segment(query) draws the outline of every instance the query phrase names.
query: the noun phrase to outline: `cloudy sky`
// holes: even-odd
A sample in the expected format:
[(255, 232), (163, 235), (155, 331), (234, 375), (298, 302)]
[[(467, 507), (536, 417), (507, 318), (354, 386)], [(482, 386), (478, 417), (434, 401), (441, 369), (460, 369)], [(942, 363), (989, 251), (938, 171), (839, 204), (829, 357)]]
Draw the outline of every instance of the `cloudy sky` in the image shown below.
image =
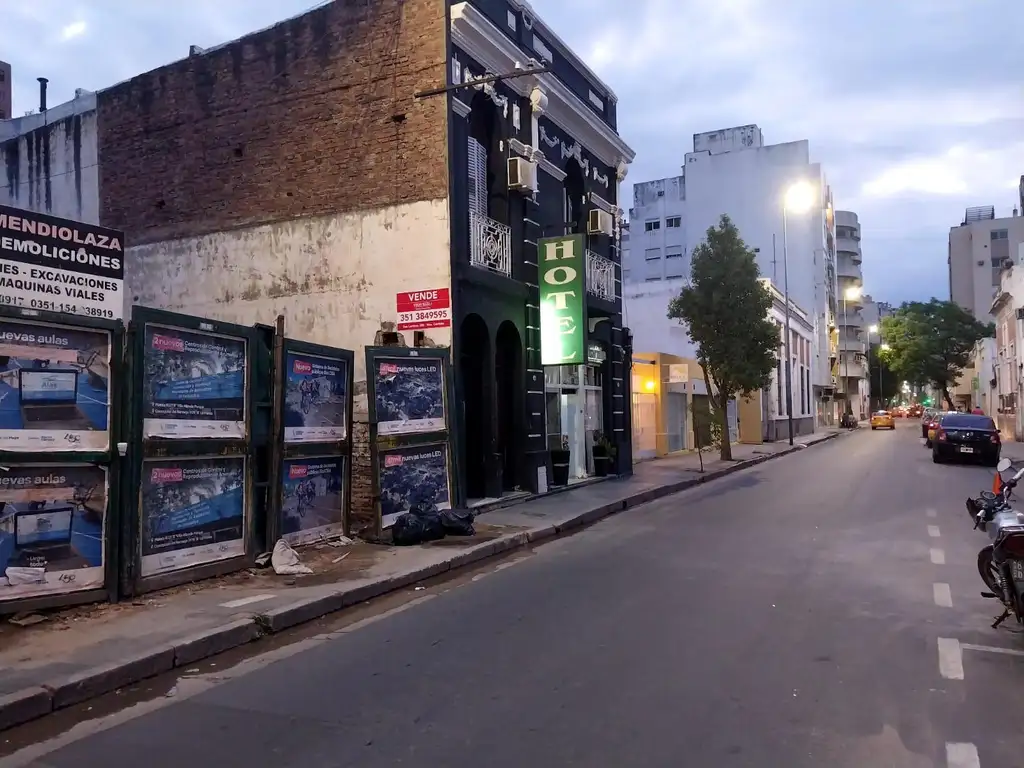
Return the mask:
[[(959, 223), (967, 205), (994, 205), (998, 215), (1010, 215), (1024, 163), (1024, 7), (1022, 0), (858, 0), (839, 4), (814, 0), (533, 0), (535, 10), (619, 95), (620, 132), (638, 153), (627, 182), (676, 175), (694, 133), (753, 122), (761, 127), (769, 144), (809, 138), (813, 158), (824, 165), (840, 208), (858, 212), (863, 228), (865, 290), (877, 299), (895, 301), (948, 295), (946, 249), (948, 227)], [(36, 76), (51, 78), (51, 104), (70, 98), (75, 87), (99, 89), (186, 55), (190, 43), (210, 47), (307, 9), (315, 0), (5, 0), (1, 52), (15, 67), (15, 115), (36, 106)]]

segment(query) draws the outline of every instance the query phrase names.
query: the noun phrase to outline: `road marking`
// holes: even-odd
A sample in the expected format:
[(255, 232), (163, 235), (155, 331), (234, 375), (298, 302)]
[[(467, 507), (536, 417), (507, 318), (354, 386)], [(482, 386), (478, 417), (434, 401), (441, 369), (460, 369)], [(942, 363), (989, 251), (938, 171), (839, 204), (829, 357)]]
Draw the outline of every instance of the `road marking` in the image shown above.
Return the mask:
[(934, 548), (930, 548), (930, 558), (932, 563), (939, 565), (945, 564), (945, 555), (943, 549)]
[(966, 643), (960, 645), (961, 649), (1015, 656), (1019, 656), (1024, 657), (1024, 650), (1003, 648), (999, 647), (979, 645)]
[(959, 680), (964, 679), (964, 673), (961, 646), (958, 640), (949, 638), (938, 638), (939, 671), (943, 678)]
[(235, 600), (220, 604), (220, 607), (231, 608), (237, 608), (258, 602), (261, 602), (275, 597), (275, 594), (261, 594)]
[(944, 583), (933, 583), (933, 593), (934, 601), (937, 606), (951, 608), (952, 604), (951, 590), (948, 584)]
[(939, 538), (941, 535), (939, 527), (934, 525), (928, 525), (927, 528), (929, 537), (934, 538)]
[(929, 508), (926, 512), (926, 516), (930, 518), (936, 518), (937, 516), (937, 512), (935, 509)]
[(947, 768), (980, 768), (980, 759), (977, 749), (974, 744), (966, 743), (946, 743), (946, 760)]

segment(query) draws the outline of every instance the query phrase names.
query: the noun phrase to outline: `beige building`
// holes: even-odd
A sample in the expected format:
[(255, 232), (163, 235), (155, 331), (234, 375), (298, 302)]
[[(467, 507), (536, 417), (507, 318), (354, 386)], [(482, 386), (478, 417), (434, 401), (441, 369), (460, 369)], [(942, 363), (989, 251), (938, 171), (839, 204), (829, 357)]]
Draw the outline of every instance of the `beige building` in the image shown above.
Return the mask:
[[(964, 221), (958, 226), (951, 228), (949, 235), (948, 254), (950, 292), (951, 300), (968, 310), (981, 321), (994, 321), (990, 307), (999, 290), (1001, 269), (1006, 261), (1015, 261), (1021, 244), (1024, 243), (1024, 216), (1020, 215), (1024, 204), (1023, 198), (1019, 207), (1014, 207), (1011, 217), (996, 218), (993, 205), (966, 209)], [(1021, 197), (1024, 198), (1023, 184)]]

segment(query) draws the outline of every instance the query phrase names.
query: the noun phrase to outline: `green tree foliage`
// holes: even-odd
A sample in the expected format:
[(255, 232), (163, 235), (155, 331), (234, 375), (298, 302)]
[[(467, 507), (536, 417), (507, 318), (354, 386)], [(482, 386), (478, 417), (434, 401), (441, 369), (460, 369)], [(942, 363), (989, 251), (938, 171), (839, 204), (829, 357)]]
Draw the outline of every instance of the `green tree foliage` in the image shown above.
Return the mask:
[(969, 363), (974, 346), (979, 340), (994, 335), (994, 324), (981, 322), (960, 306), (950, 301), (933, 299), (927, 303), (917, 302), (904, 303), (895, 314), (882, 320), (881, 335), (890, 348), (880, 353), (882, 358), (899, 378), (919, 385), (930, 384), (941, 391), (950, 409), (954, 407), (949, 390), (954, 386)]
[[(768, 316), (773, 301), (770, 292), (759, 280), (760, 275), (754, 252), (746, 246), (728, 215), (723, 215), (718, 226), (709, 228), (705, 239), (693, 252), (690, 283), (668, 305), (668, 318), (682, 320), (687, 324), (690, 337), (697, 346), (697, 359), (703, 370), (712, 412), (718, 420), (721, 435), (728, 435), (727, 409), (728, 401), (766, 387), (777, 364), (776, 353), (780, 344), (778, 331)], [(731, 460), (731, 445), (728, 439), (722, 439), (720, 456), (724, 460)]]
[(868, 356), (868, 369), (871, 373), (871, 397), (878, 398), (878, 408), (885, 408), (887, 403), (894, 398), (898, 398), (902, 381), (889, 366), (885, 359), (886, 355), (876, 346), (872, 346)]

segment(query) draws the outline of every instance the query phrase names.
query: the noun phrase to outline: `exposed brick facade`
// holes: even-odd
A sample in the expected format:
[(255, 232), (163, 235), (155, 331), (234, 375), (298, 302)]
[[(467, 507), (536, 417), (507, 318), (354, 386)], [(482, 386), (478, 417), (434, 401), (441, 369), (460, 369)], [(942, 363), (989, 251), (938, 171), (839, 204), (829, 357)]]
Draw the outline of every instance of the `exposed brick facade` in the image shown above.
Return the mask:
[(445, 0), (338, 0), (324, 7), (222, 47), (136, 77), (99, 94), (100, 219), (103, 224), (125, 230), (127, 243), (135, 245), (267, 222), (448, 197), (446, 97), (415, 99), (413, 93), (446, 84)]

